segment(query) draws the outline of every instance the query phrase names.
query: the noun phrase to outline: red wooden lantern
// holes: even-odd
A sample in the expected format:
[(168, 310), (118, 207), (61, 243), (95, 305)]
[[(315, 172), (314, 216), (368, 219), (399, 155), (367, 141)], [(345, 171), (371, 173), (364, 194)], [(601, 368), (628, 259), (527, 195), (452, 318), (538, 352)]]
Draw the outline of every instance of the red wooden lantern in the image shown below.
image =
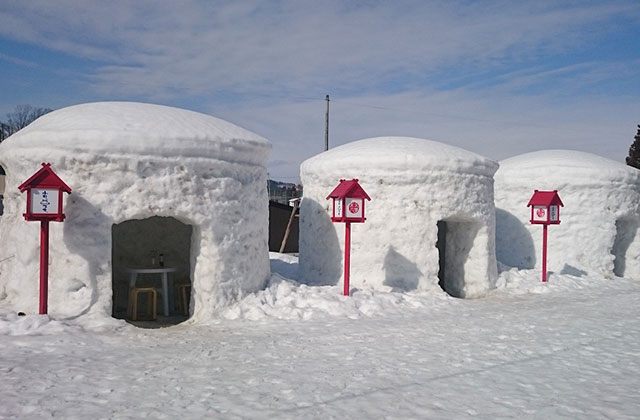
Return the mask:
[(534, 193), (526, 206), (531, 207), (531, 217), (530, 222), (533, 224), (543, 224), (542, 265), (542, 282), (547, 282), (547, 229), (549, 224), (560, 224), (559, 207), (564, 206), (558, 194), (558, 190), (548, 191), (544, 191), (534, 190)]
[(333, 215), (331, 219), (334, 222), (351, 222), (362, 223), (366, 220), (365, 215), (365, 200), (371, 199), (358, 182), (358, 179), (346, 180), (342, 179), (339, 184), (326, 198), (333, 198)]
[(23, 215), (27, 221), (55, 221), (62, 222), (65, 217), (63, 210), (63, 192), (71, 193), (71, 189), (59, 178), (51, 168), (51, 163), (42, 163), (42, 168), (19, 186), (19, 190), (23, 193), (27, 190), (27, 206), (26, 211)]
[(560, 224), (559, 207), (564, 206), (558, 194), (558, 190), (548, 191), (543, 191), (535, 190), (527, 206), (531, 208), (531, 217), (530, 222), (533, 224)]
[(19, 186), (19, 190), (23, 193), (27, 190), (27, 206), (26, 211), (23, 215), (26, 221), (41, 221), (40, 273), (40, 291), (39, 314), (47, 314), (48, 308), (48, 275), (49, 253), (49, 221), (63, 222), (65, 216), (63, 209), (63, 192), (71, 193), (71, 189), (52, 171), (50, 163), (42, 163), (42, 168)]
[(344, 274), (344, 295), (349, 296), (350, 254), (351, 222), (362, 223), (366, 220), (365, 215), (365, 199), (370, 200), (369, 196), (359, 184), (357, 179), (347, 180), (341, 179), (337, 187), (328, 195), (326, 199), (333, 198), (333, 205), (332, 222), (345, 222), (345, 251)]

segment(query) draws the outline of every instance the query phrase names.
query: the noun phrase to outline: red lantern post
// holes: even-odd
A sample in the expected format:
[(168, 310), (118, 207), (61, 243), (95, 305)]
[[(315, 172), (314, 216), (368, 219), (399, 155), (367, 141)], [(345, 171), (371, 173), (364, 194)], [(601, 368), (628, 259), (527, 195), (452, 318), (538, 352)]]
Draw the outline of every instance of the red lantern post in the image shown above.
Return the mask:
[(549, 224), (560, 224), (559, 212), (559, 207), (564, 206), (558, 194), (557, 190), (549, 191), (543, 191), (535, 190), (527, 206), (531, 208), (531, 217), (530, 222), (533, 224), (543, 224), (542, 263), (542, 282), (547, 282), (547, 234)]
[(326, 198), (333, 198), (333, 214), (331, 219), (333, 223), (340, 222), (345, 223), (345, 250), (344, 273), (344, 295), (349, 296), (350, 258), (351, 228), (351, 223), (362, 223), (366, 220), (365, 215), (365, 199), (370, 200), (369, 196), (359, 184), (358, 179), (346, 180), (342, 179), (339, 184)]
[(27, 192), (27, 206), (26, 211), (23, 215), (26, 221), (41, 221), (41, 227), (40, 238), (41, 242), (40, 253), (40, 277), (39, 314), (48, 314), (48, 273), (49, 251), (49, 221), (63, 222), (65, 215), (63, 211), (63, 192), (71, 193), (71, 189), (59, 178), (51, 168), (51, 163), (42, 163), (42, 168), (18, 187), (21, 193)]

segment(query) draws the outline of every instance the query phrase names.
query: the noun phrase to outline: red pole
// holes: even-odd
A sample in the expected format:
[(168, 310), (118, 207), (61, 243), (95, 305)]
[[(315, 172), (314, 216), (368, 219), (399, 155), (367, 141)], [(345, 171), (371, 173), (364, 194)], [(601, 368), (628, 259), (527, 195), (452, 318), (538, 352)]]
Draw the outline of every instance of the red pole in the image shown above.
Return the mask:
[(47, 314), (48, 308), (48, 273), (49, 251), (49, 221), (44, 219), (41, 223), (41, 233), (40, 262), (40, 290), (39, 313), (42, 314)]
[(350, 237), (351, 235), (350, 222), (345, 222), (345, 251), (344, 274), (344, 296), (349, 296), (349, 284), (350, 262)]
[(542, 254), (543, 252), (542, 259), (542, 281), (543, 283), (547, 281), (547, 228), (547, 224), (543, 224), (543, 245)]

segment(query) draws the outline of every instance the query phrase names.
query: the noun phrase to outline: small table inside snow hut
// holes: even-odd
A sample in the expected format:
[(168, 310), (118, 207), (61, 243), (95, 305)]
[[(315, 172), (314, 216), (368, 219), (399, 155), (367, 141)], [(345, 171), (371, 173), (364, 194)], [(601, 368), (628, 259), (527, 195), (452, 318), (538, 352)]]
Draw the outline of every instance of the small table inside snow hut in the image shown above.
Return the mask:
[(163, 312), (165, 316), (169, 316), (169, 298), (168, 293), (169, 289), (168, 284), (168, 273), (177, 271), (177, 268), (171, 267), (158, 267), (154, 268), (127, 268), (126, 270), (130, 275), (129, 288), (134, 288), (137, 280), (138, 274), (161, 274), (162, 283), (163, 305)]

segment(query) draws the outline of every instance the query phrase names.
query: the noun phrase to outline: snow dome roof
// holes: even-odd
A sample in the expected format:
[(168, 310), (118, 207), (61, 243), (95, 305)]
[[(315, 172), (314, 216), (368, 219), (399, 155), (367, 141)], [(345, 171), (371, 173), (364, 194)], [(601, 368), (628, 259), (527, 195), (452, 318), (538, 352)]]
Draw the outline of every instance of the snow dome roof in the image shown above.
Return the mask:
[(166, 156), (202, 157), (259, 164), (266, 163), (271, 145), (266, 139), (233, 124), (211, 116), (183, 109), (151, 104), (128, 102), (98, 102), (72, 106), (54, 111), (41, 117), (2, 143), (5, 149), (13, 147), (57, 149), (71, 152), (112, 153)]
[(402, 170), (430, 171), (437, 170), (470, 173), (489, 176), (493, 175), (498, 167), (497, 163), (472, 152), (456, 147), (429, 140), (409, 137), (378, 137), (356, 141), (337, 147), (306, 160), (302, 165), (302, 171), (328, 174), (342, 171), (346, 167), (373, 168), (378, 171), (401, 169)]
[(503, 178), (507, 181), (514, 178), (530, 178), (533, 173), (548, 177), (560, 177), (570, 179), (574, 182), (615, 181), (637, 182), (640, 178), (640, 171), (625, 164), (593, 154), (574, 150), (541, 150), (512, 157), (501, 161), (499, 170), (496, 174), (496, 179)]

